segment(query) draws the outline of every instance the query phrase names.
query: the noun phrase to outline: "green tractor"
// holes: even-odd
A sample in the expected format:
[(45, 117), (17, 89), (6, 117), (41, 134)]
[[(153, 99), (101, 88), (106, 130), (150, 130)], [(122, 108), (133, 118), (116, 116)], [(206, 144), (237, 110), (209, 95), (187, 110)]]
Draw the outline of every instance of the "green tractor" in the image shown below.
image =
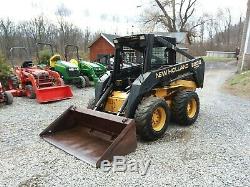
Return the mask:
[(79, 56), (79, 48), (78, 46), (69, 44), (65, 46), (65, 58), (67, 62), (69, 59), (69, 49), (70, 47), (74, 49), (76, 53), (77, 61), (76, 59), (72, 59), (69, 61), (73, 64), (75, 64), (79, 67), (80, 73), (85, 79), (86, 81), (86, 85), (89, 86), (93, 81), (95, 85), (98, 82), (99, 78), (105, 74), (107, 70), (105, 66), (99, 63), (93, 63), (82, 60)]
[[(44, 65), (45, 64), (51, 69), (59, 73), (63, 80), (64, 80), (65, 84), (72, 84), (76, 85), (77, 88), (82, 88), (86, 87), (86, 82), (89, 80), (86, 80), (82, 75), (81, 77), (79, 69), (77, 65), (70, 62), (64, 61), (59, 54), (54, 54), (53, 47), (50, 43), (46, 43), (41, 42), (37, 43), (37, 56), (38, 58), (40, 63)], [(40, 61), (39, 49), (39, 45), (45, 46), (49, 46), (51, 54), (51, 57), (48, 59), (41, 59)]]

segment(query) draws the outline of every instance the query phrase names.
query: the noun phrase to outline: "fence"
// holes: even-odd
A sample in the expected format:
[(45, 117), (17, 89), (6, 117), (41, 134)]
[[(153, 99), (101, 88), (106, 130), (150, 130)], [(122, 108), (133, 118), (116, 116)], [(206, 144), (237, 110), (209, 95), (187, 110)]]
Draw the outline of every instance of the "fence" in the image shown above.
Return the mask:
[(234, 58), (236, 54), (235, 52), (230, 52), (216, 51), (206, 51), (206, 56), (215, 57), (231, 58)]

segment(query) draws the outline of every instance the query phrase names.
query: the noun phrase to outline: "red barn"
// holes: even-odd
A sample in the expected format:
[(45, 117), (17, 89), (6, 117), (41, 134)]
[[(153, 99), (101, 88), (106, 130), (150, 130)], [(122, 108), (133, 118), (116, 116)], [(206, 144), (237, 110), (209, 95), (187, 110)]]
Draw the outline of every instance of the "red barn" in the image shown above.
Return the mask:
[(90, 44), (89, 49), (90, 47), (90, 61), (99, 61), (104, 58), (106, 59), (110, 56), (114, 55), (115, 51), (115, 47), (113, 41), (114, 37), (115, 38), (120, 36), (108, 34), (102, 33)]

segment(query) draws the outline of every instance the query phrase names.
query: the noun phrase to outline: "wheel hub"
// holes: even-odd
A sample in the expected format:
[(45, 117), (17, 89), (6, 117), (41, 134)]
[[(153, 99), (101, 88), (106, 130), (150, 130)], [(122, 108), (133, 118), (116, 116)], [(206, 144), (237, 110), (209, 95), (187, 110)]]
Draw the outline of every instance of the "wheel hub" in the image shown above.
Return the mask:
[(187, 107), (187, 114), (189, 118), (193, 118), (195, 115), (197, 111), (197, 103), (195, 99), (193, 98), (188, 102)]
[(165, 110), (161, 107), (157, 107), (159, 108), (155, 109), (152, 115), (152, 124), (153, 130), (158, 131), (159, 131), (163, 128), (166, 121), (166, 114)]

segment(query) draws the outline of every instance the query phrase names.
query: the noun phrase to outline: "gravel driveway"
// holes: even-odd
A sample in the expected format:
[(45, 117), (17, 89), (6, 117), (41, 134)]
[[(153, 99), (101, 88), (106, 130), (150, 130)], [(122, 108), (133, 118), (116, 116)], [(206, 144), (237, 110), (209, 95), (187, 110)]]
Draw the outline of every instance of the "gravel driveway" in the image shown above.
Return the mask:
[(94, 93), (94, 89), (90, 88), (82, 90), (74, 89), (74, 99), (48, 104), (37, 104), (35, 100), (31, 100), (24, 98), (15, 98), (13, 106), (1, 106), (0, 112), (0, 186), (95, 186), (99, 185), (114, 186), (133, 186), (137, 185), (154, 186), (161, 186), (165, 185), (176, 186), (192, 186), (196, 185), (203, 186), (250, 186), (250, 101), (239, 98), (220, 91), (220, 86), (230, 74), (234, 71), (235, 67), (231, 65), (226, 65), (219, 63), (214, 63), (207, 66), (205, 84), (205, 88), (199, 92), (201, 105), (200, 115), (197, 121), (193, 126), (185, 128), (172, 124), (164, 138), (152, 143), (138, 142), (138, 148), (135, 152), (125, 157), (129, 160), (135, 159), (139, 161), (142, 159), (152, 161), (147, 174), (143, 176), (138, 172), (125, 171), (127, 172), (104, 172), (89, 165), (58, 149), (39, 138), (38, 134), (45, 128), (59, 115), (72, 104), (84, 107), (89, 99)]

